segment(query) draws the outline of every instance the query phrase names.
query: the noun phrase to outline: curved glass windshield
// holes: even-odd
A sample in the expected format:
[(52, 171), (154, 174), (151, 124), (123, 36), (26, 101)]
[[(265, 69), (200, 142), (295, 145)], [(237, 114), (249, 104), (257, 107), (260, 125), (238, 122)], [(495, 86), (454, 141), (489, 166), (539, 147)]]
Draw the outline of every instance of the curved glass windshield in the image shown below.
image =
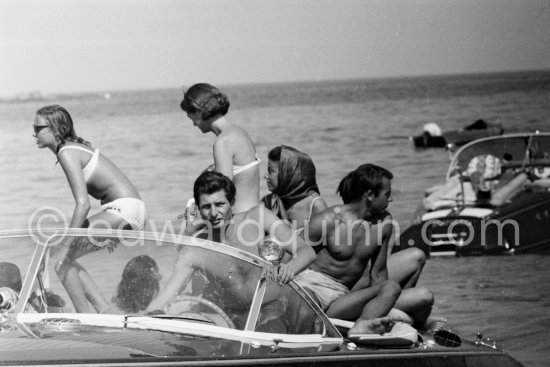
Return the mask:
[(37, 246), (38, 241), (35, 237), (27, 235), (29, 233), (15, 233), (7, 234), (0, 238), (0, 287), (7, 287), (13, 290), (18, 294), (21, 290), (23, 282), (28, 270), (32, 258)]
[[(326, 318), (316, 307), (311, 305), (301, 289), (293, 285), (281, 286), (268, 278), (268, 266), (257, 257), (217, 243), (184, 237), (177, 241), (148, 238), (136, 232), (133, 236), (97, 236), (85, 235), (70, 237), (55, 236), (51, 238), (29, 300), (34, 312), (63, 313), (89, 313), (123, 315), (144, 315), (252, 331), (289, 334), (316, 334), (337, 336), (332, 326), (327, 327)], [(65, 257), (61, 255), (67, 247), (71, 248)]]
[(507, 166), (518, 168), (525, 164), (537, 166), (537, 165), (546, 166), (550, 165), (550, 138), (547, 134), (533, 135), (525, 134), (527, 135), (497, 137), (469, 144), (460, 149), (453, 158), (446, 178), (452, 176), (456, 168), (460, 168), (463, 172), (467, 169), (469, 164), (474, 157), (490, 154), (500, 160), (504, 168)]

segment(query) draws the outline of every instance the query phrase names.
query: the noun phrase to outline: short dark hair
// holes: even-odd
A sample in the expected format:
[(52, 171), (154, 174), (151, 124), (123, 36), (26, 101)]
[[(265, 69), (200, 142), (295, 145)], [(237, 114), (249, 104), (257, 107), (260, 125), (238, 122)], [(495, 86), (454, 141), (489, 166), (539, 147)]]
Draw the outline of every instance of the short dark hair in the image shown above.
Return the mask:
[(9, 262), (0, 262), (0, 287), (8, 287), (15, 291), (19, 293), (22, 287), (21, 273), (17, 265)]
[(284, 146), (280, 145), (282, 146), (277, 146), (271, 149), (268, 154), (268, 159), (273, 161), (275, 162), (279, 162), (280, 160), (282, 148)]
[(217, 116), (224, 116), (228, 111), (230, 103), (226, 95), (217, 88), (212, 85), (204, 83), (193, 84), (187, 91), (184, 91), (184, 97), (180, 104), (182, 110), (190, 113), (194, 113), (198, 111), (201, 113), (201, 118), (204, 120)]
[(231, 204), (233, 204), (236, 196), (236, 188), (232, 181), (226, 176), (218, 172), (212, 171), (204, 171), (195, 181), (193, 191), (195, 202), (197, 206), (200, 206), (200, 196), (204, 194), (209, 195), (222, 190), (225, 192), (226, 197)]
[(138, 312), (146, 309), (159, 290), (159, 270), (156, 261), (152, 258), (146, 255), (141, 255), (133, 258), (126, 264), (122, 274), (122, 278), (118, 285), (116, 293), (116, 303), (119, 308), (126, 312)]
[(387, 178), (389, 180), (393, 179), (393, 174), (388, 170), (382, 167), (372, 164), (363, 164), (343, 178), (338, 187), (337, 192), (342, 198), (344, 203), (346, 204), (360, 199), (363, 194), (371, 190), (377, 195), (379, 194), (383, 186), (383, 178)]

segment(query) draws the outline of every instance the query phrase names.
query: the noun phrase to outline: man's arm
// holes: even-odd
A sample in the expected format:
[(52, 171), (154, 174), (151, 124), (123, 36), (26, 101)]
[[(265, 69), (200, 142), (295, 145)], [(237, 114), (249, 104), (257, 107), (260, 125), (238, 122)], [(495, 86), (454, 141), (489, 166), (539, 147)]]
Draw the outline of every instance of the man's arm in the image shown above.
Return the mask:
[(280, 264), (278, 275), (280, 283), (284, 284), (291, 280), (293, 276), (308, 267), (314, 260), (316, 255), (313, 249), (307, 244), (303, 238), (295, 233), (292, 228), (277, 217), (273, 213), (262, 206), (261, 209), (263, 212), (264, 231), (277, 239), (283, 246), (286, 252), (292, 254), (292, 259), (285, 264)]
[(371, 269), (368, 265), (368, 261), (367, 264), (364, 264), (364, 271), (360, 278), (357, 281), (350, 290), (350, 291), (354, 291), (362, 289), (367, 288), (372, 285), (371, 284), (372, 280), (370, 275)]
[(173, 273), (167, 284), (151, 302), (147, 308), (147, 312), (153, 311), (161, 309), (169, 301), (179, 293), (183, 286), (188, 283), (195, 270), (192, 264), (195, 252), (193, 249), (183, 248), (178, 252), (178, 256), (175, 264)]
[(371, 243), (374, 241), (377, 247), (372, 258), (372, 264), (370, 278), (373, 285), (381, 281), (384, 281), (388, 279), (387, 264), (387, 258), (389, 242), (392, 236), (394, 229), (392, 218), (388, 212), (388, 215), (383, 219), (381, 223), (377, 223), (371, 232), (374, 232), (374, 238), (371, 238)]

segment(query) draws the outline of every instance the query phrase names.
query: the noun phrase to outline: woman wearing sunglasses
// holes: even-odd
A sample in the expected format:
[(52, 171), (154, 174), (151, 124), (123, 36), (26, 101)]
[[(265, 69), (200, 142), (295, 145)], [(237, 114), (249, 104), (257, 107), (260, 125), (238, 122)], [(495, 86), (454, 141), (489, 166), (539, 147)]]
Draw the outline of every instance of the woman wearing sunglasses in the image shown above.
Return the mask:
[[(76, 135), (71, 117), (65, 109), (57, 104), (41, 108), (37, 111), (34, 122), (35, 139), (39, 148), (49, 148), (56, 156), (66, 176), (76, 203), (69, 227), (74, 228), (86, 228), (90, 226), (98, 228), (143, 230), (146, 217), (146, 207), (135, 187), (119, 168), (89, 143)], [(64, 248), (65, 253), (57, 265), (58, 272), (72, 299), (78, 312), (86, 312), (91, 309), (80, 286), (86, 287), (88, 275), (74, 260), (87, 253), (99, 249), (97, 245), (77, 243), (83, 241), (66, 241)], [(88, 217), (90, 209), (89, 195), (101, 201), (101, 211)], [(77, 275), (82, 283), (75, 287), (71, 286)], [(97, 309), (106, 305), (96, 305), (91, 301)]]

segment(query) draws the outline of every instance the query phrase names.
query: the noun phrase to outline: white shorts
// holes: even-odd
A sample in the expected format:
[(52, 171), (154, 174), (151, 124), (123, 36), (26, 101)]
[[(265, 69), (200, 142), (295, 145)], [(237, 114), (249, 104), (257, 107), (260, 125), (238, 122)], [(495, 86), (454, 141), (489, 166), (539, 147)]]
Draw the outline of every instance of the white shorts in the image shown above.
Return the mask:
[(144, 228), (147, 215), (147, 212), (145, 204), (142, 200), (135, 198), (120, 198), (101, 206), (101, 210), (119, 217), (125, 220), (131, 226), (133, 230), (140, 230)]
[(349, 291), (348, 287), (325, 274), (310, 269), (306, 269), (294, 277), (295, 283), (314, 292), (321, 304), (322, 309), (326, 311), (332, 302), (333, 302), (338, 298), (350, 292)]

